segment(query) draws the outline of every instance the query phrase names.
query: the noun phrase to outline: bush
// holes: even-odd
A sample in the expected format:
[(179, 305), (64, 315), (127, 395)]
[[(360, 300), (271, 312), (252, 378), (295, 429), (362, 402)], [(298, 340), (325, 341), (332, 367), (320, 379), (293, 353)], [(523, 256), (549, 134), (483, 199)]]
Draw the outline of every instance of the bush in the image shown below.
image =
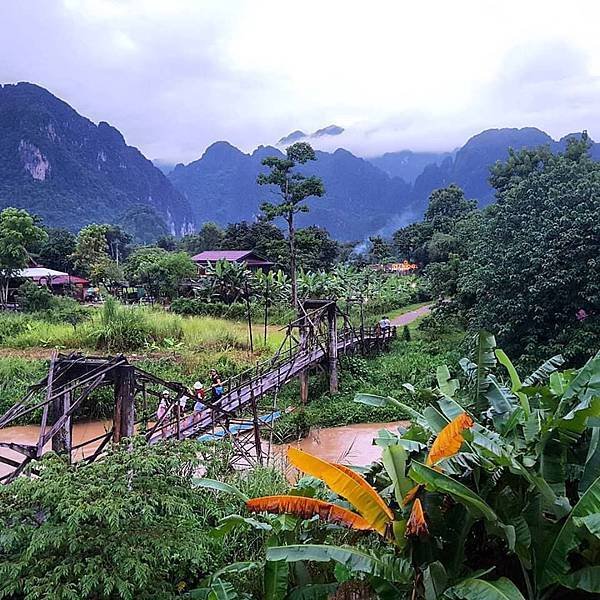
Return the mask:
[[(38, 382), (47, 372), (47, 361), (41, 360), (31, 360), (15, 357), (0, 358), (0, 415), (4, 414), (7, 410), (19, 401), (26, 393), (30, 385)], [(39, 422), (39, 418), (41, 413), (41, 409), (31, 413), (25, 417), (22, 423), (32, 423)]]
[(151, 343), (162, 344), (167, 340), (175, 342), (183, 338), (182, 323), (180, 317), (148, 309), (123, 306), (113, 298), (109, 298), (105, 303), (98, 318), (91, 322), (86, 332), (87, 344), (98, 350), (110, 352), (140, 349)]
[(41, 312), (34, 315), (37, 318), (55, 324), (70, 323), (75, 329), (77, 325), (90, 318), (93, 309), (80, 305), (75, 299), (67, 297), (60, 296), (54, 298), (54, 302), (50, 309)]
[(30, 330), (32, 326), (32, 319), (27, 315), (3, 312), (0, 315), (0, 344), (4, 343), (17, 335)]
[(47, 310), (51, 308), (55, 305), (55, 298), (50, 290), (46, 287), (38, 285), (30, 281), (26, 281), (17, 289), (16, 296), (17, 301), (23, 311), (28, 313)]
[[(247, 319), (247, 307), (245, 303), (238, 302), (229, 304), (221, 302), (208, 302), (194, 298), (178, 298), (172, 302), (170, 307), (173, 312), (187, 316), (210, 316), (242, 321)], [(295, 312), (287, 305), (276, 304), (269, 307), (268, 318), (268, 323), (279, 324), (285, 324), (291, 321), (295, 318)], [(264, 320), (264, 305), (259, 301), (251, 301), (251, 317), (253, 321), (260, 322)]]
[[(182, 589), (188, 589), (209, 573), (237, 560), (255, 560), (262, 549), (262, 537), (254, 532), (237, 531), (228, 536), (227, 544), (211, 535), (211, 528), (232, 510), (242, 511), (242, 502), (226, 496), (194, 489), (193, 482), (199, 463), (199, 445), (192, 442), (165, 443), (151, 446), (136, 439), (131, 451), (126, 447), (110, 450), (104, 461), (71, 467), (55, 455), (49, 455), (42, 461), (39, 479), (20, 478), (9, 486), (0, 486), (0, 528), (5, 534), (0, 541), (0, 596), (30, 600), (39, 598), (164, 599), (177, 597)], [(270, 470), (261, 469), (243, 474), (226, 472), (219, 466), (220, 476), (237, 485), (249, 496), (280, 493), (285, 486), (282, 476)], [(244, 585), (259, 598), (260, 581), (248, 579)], [(209, 475), (216, 470), (210, 462), (203, 465)]]

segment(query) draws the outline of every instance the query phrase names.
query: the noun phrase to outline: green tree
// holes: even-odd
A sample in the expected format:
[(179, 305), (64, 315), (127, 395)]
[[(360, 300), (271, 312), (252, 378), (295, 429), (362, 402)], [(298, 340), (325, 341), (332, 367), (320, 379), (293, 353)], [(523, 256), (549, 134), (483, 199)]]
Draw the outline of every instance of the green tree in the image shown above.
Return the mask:
[(213, 222), (205, 222), (198, 232), (186, 235), (181, 240), (179, 245), (180, 249), (192, 255), (208, 250), (220, 249), (224, 234), (222, 228), (217, 224)]
[(316, 226), (309, 226), (309, 227), (298, 229), (296, 233), (296, 244), (298, 260), (298, 266), (303, 269), (313, 271), (324, 270), (329, 271), (334, 265), (338, 259), (340, 251), (339, 246), (336, 240), (332, 239), (326, 229)]
[(178, 249), (178, 241), (174, 236), (170, 234), (166, 234), (158, 238), (156, 242), (156, 246), (165, 250), (170, 251), (174, 251)]
[(6, 208), (0, 214), (0, 301), (5, 304), (8, 299), (8, 290), (9, 282), (17, 272), (27, 266), (29, 256), (28, 250), (36, 244), (45, 240), (47, 235), (43, 228), (39, 227), (32, 216), (25, 210), (14, 208)]
[(77, 272), (97, 283), (103, 283), (112, 268), (112, 260), (109, 254), (109, 245), (107, 239), (108, 225), (90, 224), (79, 231), (76, 242), (76, 246), (71, 258), (73, 259)]
[(445, 188), (433, 191), (429, 199), (428, 207), (424, 216), (424, 221), (432, 224), (433, 231), (446, 233), (451, 230), (454, 223), (472, 211), (476, 209), (476, 201), (472, 200), (465, 200), (464, 193), (458, 186), (452, 184)]
[(145, 287), (154, 297), (172, 299), (177, 295), (182, 283), (195, 275), (197, 271), (196, 267), (186, 252), (168, 252), (158, 247), (142, 247), (133, 252), (125, 263), (124, 271), (129, 280), (133, 283)]
[(71, 232), (63, 228), (46, 228), (47, 239), (41, 243), (37, 249), (36, 258), (41, 265), (45, 267), (69, 273), (74, 270), (74, 265), (71, 256), (75, 251), (76, 243), (76, 236)]
[(485, 211), (478, 235), (472, 237), (468, 260), (461, 262), (457, 296), (462, 309), (474, 327), (481, 325), (498, 332), (502, 344), (521, 360), (533, 360), (541, 354), (565, 350), (566, 356), (575, 361), (584, 359), (597, 347), (600, 336), (600, 218), (600, 164), (590, 158), (587, 151), (588, 142), (585, 138), (580, 141), (571, 141), (564, 154), (553, 155), (544, 148), (511, 153), (507, 161), (492, 168), (491, 183), (496, 187), (498, 202)]
[(311, 196), (319, 197), (323, 196), (325, 192), (322, 180), (314, 176), (306, 176), (294, 169), (298, 166), (317, 159), (313, 149), (308, 143), (298, 142), (286, 148), (286, 158), (267, 157), (261, 163), (270, 169), (269, 174), (260, 174), (257, 179), (259, 184), (276, 186), (281, 200), (278, 204), (266, 202), (261, 205), (261, 209), (268, 221), (280, 217), (284, 219), (288, 228), (288, 241), (290, 257), (290, 269), (292, 296), (292, 305), (297, 308), (298, 302), (296, 276), (295, 215), (301, 212), (308, 212), (309, 209), (305, 202)]
[(253, 223), (243, 222), (230, 224), (226, 227), (221, 245), (221, 249), (252, 250), (262, 257), (287, 267), (289, 263), (289, 252), (285, 237), (280, 228), (263, 218)]
[(369, 262), (376, 263), (381, 263), (389, 260), (393, 257), (394, 253), (392, 244), (391, 244), (381, 236), (378, 235), (369, 237), (370, 246), (369, 253)]
[[(209, 536), (210, 526), (232, 508), (232, 499), (221, 499), (212, 494), (202, 494), (193, 488), (193, 478), (198, 465), (198, 446), (189, 442), (148, 446), (136, 439), (132, 448), (111, 449), (104, 461), (73, 467), (53, 454), (44, 459), (40, 477), (35, 480), (23, 477), (12, 484), (0, 488), (0, 595), (7, 598), (38, 599), (95, 598), (99, 600), (156, 599), (166, 600), (180, 596), (178, 586), (183, 580), (188, 588), (208, 573), (225, 565), (231, 560), (250, 559), (257, 540), (255, 533), (244, 535), (224, 546), (221, 540)], [(261, 483), (249, 480), (248, 485), (265, 489), (265, 477)]]

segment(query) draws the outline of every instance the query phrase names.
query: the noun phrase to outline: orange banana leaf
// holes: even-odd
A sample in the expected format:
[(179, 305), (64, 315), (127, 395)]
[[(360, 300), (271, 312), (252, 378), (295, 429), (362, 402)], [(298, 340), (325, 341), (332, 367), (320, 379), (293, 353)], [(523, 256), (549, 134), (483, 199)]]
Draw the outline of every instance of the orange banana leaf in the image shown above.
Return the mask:
[(251, 512), (267, 512), (277, 514), (288, 513), (307, 519), (319, 514), (320, 519), (341, 524), (359, 530), (372, 530), (370, 524), (361, 516), (334, 504), (316, 499), (298, 496), (284, 495), (277, 495), (251, 499), (245, 504)]
[(292, 464), (300, 470), (324, 481), (332, 491), (349, 501), (374, 529), (384, 536), (388, 525), (393, 519), (393, 513), (376, 491), (365, 481), (357, 480), (358, 475), (353, 472), (352, 476), (347, 473), (348, 469), (342, 470), (337, 466), (296, 448), (288, 448), (288, 458)]
[(406, 535), (415, 535), (419, 536), (428, 534), (428, 529), (424, 513), (420, 499), (417, 498), (413, 504), (410, 517), (407, 523), (406, 531)]
[(422, 486), (421, 484), (417, 484), (408, 491), (404, 497), (402, 501), (402, 506), (406, 506), (412, 502), (416, 497), (418, 493)]
[(461, 413), (440, 431), (429, 452), (426, 462), (427, 465), (433, 465), (441, 460), (452, 456), (458, 452), (464, 440), (463, 431), (473, 426), (473, 420), (467, 413)]
[(370, 484), (360, 474), (345, 466), (337, 463), (331, 463), (333, 465), (351, 478), (369, 493), (373, 495), (374, 500), (378, 502), (383, 511), (388, 515), (391, 520), (393, 520), (394, 516), (393, 512)]

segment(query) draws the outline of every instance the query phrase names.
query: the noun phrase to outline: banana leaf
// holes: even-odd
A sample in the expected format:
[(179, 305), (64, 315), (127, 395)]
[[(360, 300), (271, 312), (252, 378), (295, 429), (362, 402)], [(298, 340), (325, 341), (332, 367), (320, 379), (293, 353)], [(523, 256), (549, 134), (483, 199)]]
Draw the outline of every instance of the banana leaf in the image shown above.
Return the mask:
[(593, 566), (580, 569), (569, 575), (562, 578), (560, 584), (570, 589), (579, 590), (594, 594), (600, 594), (600, 566)]
[(536, 574), (540, 589), (561, 581), (563, 577), (567, 576), (569, 568), (568, 555), (578, 544), (577, 526), (574, 520), (593, 515), (600, 512), (600, 477), (598, 477), (581, 497), (565, 520), (551, 544), (545, 557), (540, 557), (537, 562), (537, 570)]
[(507, 355), (500, 349), (496, 349), (496, 356), (499, 363), (503, 365), (508, 371), (511, 382), (511, 390), (518, 398), (526, 417), (528, 417), (530, 413), (530, 407), (527, 395), (520, 391), (523, 385), (514, 366)]
[(498, 517), (491, 507), (481, 498), (467, 487), (444, 474), (437, 471), (423, 464), (413, 461), (408, 476), (417, 483), (424, 484), (428, 490), (442, 492), (451, 496), (456, 500), (464, 505), (477, 516), (482, 516), (488, 520), (496, 522), (499, 521)]
[(373, 394), (359, 393), (354, 396), (354, 402), (380, 408), (392, 405), (400, 409), (410, 418), (424, 427), (427, 427), (427, 421), (423, 415), (411, 407), (391, 397), (386, 397)]
[(193, 487), (197, 487), (206, 488), (231, 494), (237, 497), (245, 503), (250, 498), (234, 486), (220, 481), (208, 478), (195, 478), (192, 483)]
[(391, 556), (379, 557), (356, 549), (352, 547), (310, 544), (271, 547), (267, 549), (266, 557), (268, 561), (277, 561), (284, 560), (288, 562), (305, 561), (325, 562), (334, 561), (340, 563), (353, 572), (361, 572), (371, 575), (381, 577), (393, 582), (409, 583), (413, 575), (413, 570), (408, 560)]
[(412, 482), (405, 476), (407, 457), (407, 453), (400, 445), (390, 446), (384, 448), (382, 454), (382, 460), (384, 467), (390, 478), (393, 484), (395, 497), (399, 506), (402, 506), (402, 502), (404, 495), (412, 488)]
[(475, 578), (471, 578), (464, 580), (445, 591), (445, 598), (469, 600), (525, 600), (519, 589), (508, 579), (503, 577), (495, 581), (491, 581)]
[(439, 365), (436, 370), (436, 377), (439, 389), (442, 394), (451, 398), (453, 398), (454, 395), (459, 388), (459, 383), (457, 379), (452, 379), (447, 365)]
[(523, 381), (523, 387), (528, 387), (539, 384), (545, 383), (558, 368), (564, 364), (564, 358), (560, 355), (555, 355), (546, 361)]

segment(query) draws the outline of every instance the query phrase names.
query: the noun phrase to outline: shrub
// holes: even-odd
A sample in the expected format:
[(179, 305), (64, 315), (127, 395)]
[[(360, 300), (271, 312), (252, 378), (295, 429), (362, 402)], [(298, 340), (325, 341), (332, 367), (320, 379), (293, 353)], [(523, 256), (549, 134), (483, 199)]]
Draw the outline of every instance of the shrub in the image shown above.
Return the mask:
[[(229, 536), (227, 545), (211, 535), (211, 527), (232, 510), (241, 510), (241, 501), (194, 489), (192, 484), (198, 465), (199, 444), (191, 442), (165, 443), (151, 446), (135, 439), (132, 451), (125, 447), (110, 450), (105, 460), (87, 465), (70, 466), (54, 454), (42, 460), (39, 479), (20, 478), (8, 486), (0, 486), (0, 528), (4, 535), (0, 539), (0, 596), (30, 600), (38, 598), (167, 599), (177, 597), (182, 589), (188, 589), (204, 576), (234, 560), (254, 560), (261, 550), (262, 538), (254, 532), (238, 531)], [(282, 476), (262, 468), (245, 474), (225, 473), (220, 468), (220, 475), (250, 495), (278, 493), (284, 489)], [(259, 581), (247, 580), (249, 591), (259, 591)], [(203, 466), (211, 474), (215, 469), (208, 463)]]
[(19, 334), (30, 330), (32, 326), (32, 321), (30, 316), (21, 314), (2, 312), (0, 312), (0, 343), (4, 343)]
[(108, 298), (102, 308), (99, 318), (94, 323), (89, 332), (89, 336), (92, 346), (99, 350), (108, 351), (125, 351), (142, 347), (150, 340), (150, 331), (143, 313), (136, 309), (124, 307), (112, 298)]
[(51, 308), (55, 305), (55, 298), (50, 290), (46, 287), (38, 285), (30, 281), (26, 281), (17, 289), (16, 296), (17, 301), (23, 311), (28, 313), (47, 310)]

